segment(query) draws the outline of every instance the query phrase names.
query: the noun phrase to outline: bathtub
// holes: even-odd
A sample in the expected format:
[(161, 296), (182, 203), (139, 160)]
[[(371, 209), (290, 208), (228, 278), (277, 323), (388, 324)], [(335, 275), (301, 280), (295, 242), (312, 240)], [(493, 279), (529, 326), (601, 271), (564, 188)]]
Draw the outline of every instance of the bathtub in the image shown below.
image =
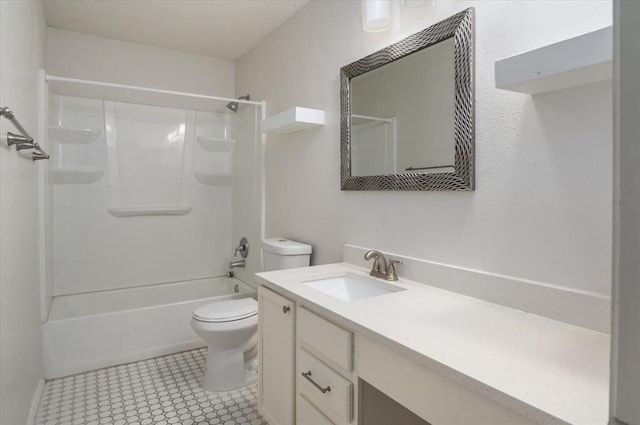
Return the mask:
[(48, 319), (42, 326), (46, 378), (57, 378), (105, 367), (201, 347), (207, 345), (191, 329), (190, 320), (192, 312), (196, 307), (215, 301), (255, 296), (255, 289), (238, 279), (226, 277), (213, 278), (124, 289), (54, 297), (50, 309)]

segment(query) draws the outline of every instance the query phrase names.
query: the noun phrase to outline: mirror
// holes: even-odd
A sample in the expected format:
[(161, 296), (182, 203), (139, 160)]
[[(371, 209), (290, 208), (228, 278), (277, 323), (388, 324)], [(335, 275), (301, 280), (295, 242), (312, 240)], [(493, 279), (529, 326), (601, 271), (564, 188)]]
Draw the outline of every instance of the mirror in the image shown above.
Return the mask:
[(467, 9), (418, 33), (346, 66), (341, 69), (341, 175), (342, 190), (474, 190), (474, 149), (473, 46), (473, 9)]

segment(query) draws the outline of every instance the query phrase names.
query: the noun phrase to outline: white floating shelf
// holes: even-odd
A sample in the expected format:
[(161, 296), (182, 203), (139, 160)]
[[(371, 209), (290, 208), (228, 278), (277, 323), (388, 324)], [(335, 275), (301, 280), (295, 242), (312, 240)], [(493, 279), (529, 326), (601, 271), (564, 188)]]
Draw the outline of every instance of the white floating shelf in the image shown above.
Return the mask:
[(325, 125), (325, 112), (321, 110), (299, 107), (295, 107), (283, 112), (262, 120), (262, 132), (267, 133), (288, 134), (314, 127)]
[(186, 206), (173, 207), (171, 206), (158, 206), (154, 207), (117, 207), (107, 208), (107, 210), (112, 216), (119, 217), (145, 216), (166, 215), (184, 215), (191, 211), (192, 207)]
[(591, 32), (537, 49), (500, 60), (495, 63), (495, 82), (497, 88), (530, 94), (534, 94), (578, 86), (584, 84), (607, 80), (612, 78), (612, 62), (613, 36), (612, 27), (607, 27)]
[(217, 138), (208, 138), (198, 137), (197, 140), (198, 144), (203, 150), (211, 152), (226, 153), (231, 152), (233, 149), (235, 144), (235, 140), (231, 139)]
[(228, 186), (233, 184), (234, 175), (230, 174), (209, 174), (205, 173), (195, 172), (194, 175), (197, 180), (202, 184), (207, 185), (211, 185)]
[(53, 139), (55, 142), (63, 144), (90, 144), (96, 142), (102, 132), (90, 129), (83, 129), (71, 128), (56, 126), (49, 126), (49, 137)]
[(55, 168), (50, 170), (49, 171), (49, 182), (55, 184), (90, 184), (99, 181), (105, 173), (105, 169), (93, 168)]

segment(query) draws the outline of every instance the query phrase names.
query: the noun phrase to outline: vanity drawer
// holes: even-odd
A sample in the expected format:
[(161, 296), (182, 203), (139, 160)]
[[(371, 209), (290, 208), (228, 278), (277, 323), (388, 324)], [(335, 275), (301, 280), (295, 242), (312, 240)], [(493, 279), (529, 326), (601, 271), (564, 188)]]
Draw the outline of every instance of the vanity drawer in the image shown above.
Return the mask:
[(322, 408), (325, 407), (329, 409), (338, 417), (345, 420), (347, 422), (351, 422), (353, 415), (353, 384), (344, 378), (332, 369), (303, 349), (299, 347), (297, 359), (297, 379), (299, 392), (304, 395), (313, 400), (318, 400), (318, 406)]
[(297, 396), (296, 413), (296, 425), (335, 425), (318, 410), (307, 400), (303, 396), (299, 395)]
[(346, 371), (351, 371), (353, 366), (353, 333), (345, 330), (314, 314), (303, 308), (299, 309), (297, 328), (299, 339), (303, 342), (307, 344), (316, 351)]

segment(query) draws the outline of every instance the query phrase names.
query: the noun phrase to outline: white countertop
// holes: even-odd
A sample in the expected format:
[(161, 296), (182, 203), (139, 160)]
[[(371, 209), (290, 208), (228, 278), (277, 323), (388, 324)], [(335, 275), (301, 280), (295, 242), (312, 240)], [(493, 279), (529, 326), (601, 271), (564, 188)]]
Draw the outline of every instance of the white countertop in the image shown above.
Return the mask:
[(261, 283), (365, 337), (371, 338), (402, 353), (413, 360), (539, 423), (591, 425), (605, 425), (608, 421), (610, 335), (571, 325), (402, 279), (394, 283), (409, 290), (353, 301), (343, 301), (301, 284), (300, 280), (308, 280), (313, 276), (347, 271), (367, 276), (368, 270), (345, 263), (339, 263), (305, 268), (258, 273)]

